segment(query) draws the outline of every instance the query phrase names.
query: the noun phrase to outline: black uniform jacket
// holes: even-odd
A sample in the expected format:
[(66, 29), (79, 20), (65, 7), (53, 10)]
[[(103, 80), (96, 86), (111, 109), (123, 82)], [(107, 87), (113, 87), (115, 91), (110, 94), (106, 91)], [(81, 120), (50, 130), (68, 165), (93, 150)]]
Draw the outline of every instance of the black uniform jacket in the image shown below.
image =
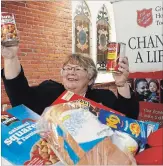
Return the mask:
[[(50, 106), (65, 90), (64, 86), (63, 85), (52, 80), (47, 80), (38, 85), (39, 86), (30, 87), (22, 69), (19, 75), (15, 78), (10, 80), (6, 80), (4, 76), (4, 72), (2, 68), (2, 72), (1, 75), (4, 82), (5, 88), (8, 96), (13, 107), (18, 105), (23, 104), (31, 109), (37, 113), (41, 115), (45, 108), (46, 107)], [(139, 111), (139, 105), (135, 98), (134, 94), (132, 94), (130, 99), (125, 98), (118, 94), (118, 98), (116, 97), (112, 91), (108, 90), (98, 89), (94, 89), (88, 88), (85, 97), (99, 103), (101, 103), (106, 106), (110, 108), (114, 109), (124, 114), (129, 117), (136, 119), (137, 119)]]

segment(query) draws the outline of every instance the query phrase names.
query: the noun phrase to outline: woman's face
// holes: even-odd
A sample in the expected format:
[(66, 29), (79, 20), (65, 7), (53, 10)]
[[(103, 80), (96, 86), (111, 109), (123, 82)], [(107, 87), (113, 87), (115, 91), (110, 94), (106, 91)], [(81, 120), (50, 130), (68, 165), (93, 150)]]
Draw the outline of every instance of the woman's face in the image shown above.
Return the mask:
[(68, 63), (68, 64), (63, 67), (62, 76), (63, 84), (66, 90), (69, 90), (77, 94), (82, 95), (87, 91), (88, 85), (92, 82), (89, 77), (87, 70), (80, 66), (79, 65), (71, 64)]
[(157, 90), (157, 86), (155, 82), (151, 82), (149, 85), (149, 90), (152, 92), (156, 92)]
[(148, 83), (144, 81), (142, 81), (138, 83), (136, 89), (137, 92), (141, 95), (147, 96), (148, 94)]

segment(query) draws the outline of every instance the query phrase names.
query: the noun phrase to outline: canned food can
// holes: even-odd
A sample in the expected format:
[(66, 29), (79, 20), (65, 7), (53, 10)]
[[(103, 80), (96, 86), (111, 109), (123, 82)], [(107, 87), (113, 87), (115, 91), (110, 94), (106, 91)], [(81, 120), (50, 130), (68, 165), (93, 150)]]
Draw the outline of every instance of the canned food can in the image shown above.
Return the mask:
[(124, 43), (112, 42), (111, 41), (108, 45), (107, 61), (107, 71), (112, 72), (120, 73), (119, 69), (118, 71), (119, 65), (118, 66), (119, 59), (120, 56), (125, 56), (125, 54), (126, 44)]
[(15, 21), (14, 14), (5, 12), (2, 12), (1, 15), (1, 45), (8, 47), (13, 46), (19, 45), (18, 44), (19, 40), (18, 37), (16, 25)]

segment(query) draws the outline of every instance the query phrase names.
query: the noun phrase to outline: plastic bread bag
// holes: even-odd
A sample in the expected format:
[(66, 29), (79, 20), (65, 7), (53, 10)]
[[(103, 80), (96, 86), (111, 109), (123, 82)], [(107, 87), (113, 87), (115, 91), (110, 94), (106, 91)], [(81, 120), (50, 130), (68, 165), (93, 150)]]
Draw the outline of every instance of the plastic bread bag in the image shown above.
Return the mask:
[(124, 152), (128, 154), (130, 153), (131, 155), (135, 156), (136, 152), (137, 152), (139, 147), (139, 144), (134, 138), (130, 137), (132, 136), (124, 132), (119, 131), (115, 131), (113, 135), (111, 136), (111, 140), (113, 144), (114, 144)]
[(123, 152), (115, 145), (111, 141), (109, 137), (114, 133), (110, 127), (100, 123), (97, 117), (92, 114), (89, 110), (89, 107), (81, 105), (78, 101), (71, 102), (55, 105), (47, 108), (44, 112), (41, 119), (38, 123), (38, 130), (41, 136), (45, 138), (51, 146), (51, 147), (60, 160), (66, 165), (114, 165), (118, 164), (123, 165), (130, 165), (135, 164), (135, 160), (131, 155), (127, 155)]

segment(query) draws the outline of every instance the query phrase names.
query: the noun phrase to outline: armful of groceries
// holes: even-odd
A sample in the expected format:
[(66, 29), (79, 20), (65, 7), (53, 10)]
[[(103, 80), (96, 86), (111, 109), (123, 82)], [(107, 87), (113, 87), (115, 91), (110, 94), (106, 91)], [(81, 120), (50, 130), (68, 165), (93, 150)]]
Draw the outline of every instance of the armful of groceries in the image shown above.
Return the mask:
[[(77, 164), (78, 165), (116, 165), (114, 164), (135, 165), (136, 163), (134, 157), (140, 147), (142, 148), (146, 144), (147, 138), (147, 124), (143, 122), (128, 118), (121, 114), (111, 109), (105, 107), (95, 102), (67, 91), (65, 91), (51, 106), (46, 108), (40, 119), (38, 123), (38, 130), (41, 136), (47, 140), (51, 146), (55, 153), (64, 164), (71, 165)], [(97, 112), (96, 116), (90, 112)], [(155, 125), (158, 127), (158, 124)]]

